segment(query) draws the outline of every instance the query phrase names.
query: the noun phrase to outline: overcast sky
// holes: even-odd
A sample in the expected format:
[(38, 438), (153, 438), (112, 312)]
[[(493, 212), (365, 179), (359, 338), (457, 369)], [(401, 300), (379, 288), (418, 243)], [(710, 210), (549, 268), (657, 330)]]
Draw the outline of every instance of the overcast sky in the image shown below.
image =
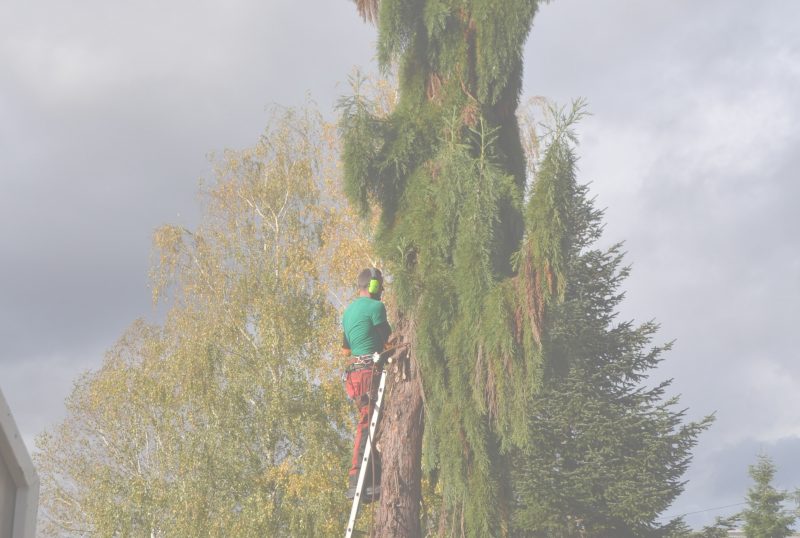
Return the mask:
[[(800, 217), (794, 207), (800, 197), (796, 171), (800, 165), (800, 1), (558, 0), (541, 8), (526, 48), (524, 92), (565, 102), (585, 96), (593, 115), (581, 123), (580, 176), (606, 210), (606, 242), (625, 240), (632, 269), (621, 317), (662, 322), (661, 341), (677, 340), (655, 377), (675, 377), (673, 389), (694, 419), (716, 410), (717, 422), (700, 440), (685, 492), (666, 515), (683, 514), (742, 502), (748, 484), (747, 467), (761, 450), (776, 459), (779, 487), (800, 487), (800, 371), (797, 303), (800, 298)], [(64, 416), (63, 402), (80, 372), (100, 366), (104, 353), (136, 317), (154, 317), (147, 280), (151, 233), (162, 222), (193, 226), (199, 217), (198, 181), (210, 175), (208, 153), (253, 145), (264, 128), (270, 104), (301, 105), (309, 93), (330, 115), (354, 65), (373, 70), (374, 29), (362, 23), (349, 0), (107, 1), (6, 0), (0, 4), (0, 384), (30, 450), (35, 436)], [(692, 514), (687, 520), (698, 526), (741, 507)]]

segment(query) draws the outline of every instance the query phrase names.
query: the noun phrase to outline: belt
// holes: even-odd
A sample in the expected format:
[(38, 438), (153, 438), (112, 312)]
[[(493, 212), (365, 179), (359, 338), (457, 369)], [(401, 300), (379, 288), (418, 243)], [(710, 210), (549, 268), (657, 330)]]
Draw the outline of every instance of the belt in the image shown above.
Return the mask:
[(372, 368), (375, 364), (372, 360), (373, 354), (366, 354), (364, 355), (354, 356), (352, 362), (346, 366), (345, 373), (350, 373), (361, 370), (366, 369)]

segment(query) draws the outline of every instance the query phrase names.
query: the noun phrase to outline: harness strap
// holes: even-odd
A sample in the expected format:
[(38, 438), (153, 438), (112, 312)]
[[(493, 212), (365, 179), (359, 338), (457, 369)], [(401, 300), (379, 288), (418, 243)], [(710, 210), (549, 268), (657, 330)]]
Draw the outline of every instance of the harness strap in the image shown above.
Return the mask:
[(346, 374), (350, 374), (354, 372), (357, 372), (361, 370), (367, 370), (373, 366), (373, 364), (370, 360), (370, 362), (352, 362), (346, 366), (345, 365), (344, 371)]
[(365, 369), (369, 369), (373, 367), (374, 363), (372, 360), (372, 355), (364, 355), (359, 357), (354, 357), (354, 361), (349, 364), (345, 367), (345, 374), (347, 374)]

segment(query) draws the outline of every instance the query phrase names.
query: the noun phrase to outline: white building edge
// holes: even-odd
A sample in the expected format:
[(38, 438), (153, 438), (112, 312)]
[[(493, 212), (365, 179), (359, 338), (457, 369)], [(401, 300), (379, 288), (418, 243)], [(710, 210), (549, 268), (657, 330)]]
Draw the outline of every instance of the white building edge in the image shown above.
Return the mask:
[(0, 538), (34, 538), (35, 534), (39, 495), (39, 480), (37, 474), (14, 421), (9, 407), (0, 389)]

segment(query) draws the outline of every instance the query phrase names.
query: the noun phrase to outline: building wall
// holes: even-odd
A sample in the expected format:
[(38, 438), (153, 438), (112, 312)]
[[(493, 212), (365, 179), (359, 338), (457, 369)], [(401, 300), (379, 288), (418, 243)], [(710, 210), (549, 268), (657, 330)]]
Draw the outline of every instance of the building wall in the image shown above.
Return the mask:
[(16, 486), (13, 481), (5, 462), (0, 457), (0, 537), (8, 537), (12, 536), (12, 529), (16, 495)]
[(39, 481), (34, 467), (14, 421), (11, 411), (0, 389), (0, 538), (33, 538), (35, 534), (36, 520), (38, 505)]

